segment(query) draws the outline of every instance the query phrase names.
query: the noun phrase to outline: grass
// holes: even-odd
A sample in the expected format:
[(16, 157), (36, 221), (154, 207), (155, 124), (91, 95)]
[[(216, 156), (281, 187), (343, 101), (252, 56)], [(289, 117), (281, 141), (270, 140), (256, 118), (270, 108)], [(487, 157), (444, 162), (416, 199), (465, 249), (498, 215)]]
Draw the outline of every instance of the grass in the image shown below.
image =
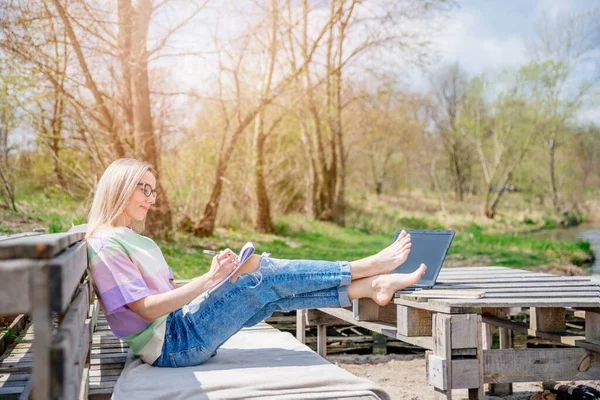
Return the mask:
[[(181, 279), (192, 278), (209, 270), (211, 258), (201, 253), (204, 248), (221, 249), (230, 248), (237, 252), (248, 239), (254, 243), (258, 253), (267, 252), (278, 258), (301, 258), (332, 260), (352, 260), (372, 254), (389, 244), (396, 229), (455, 229), (457, 233), (449, 252), (447, 263), (451, 265), (498, 265), (519, 268), (527, 268), (539, 266), (554, 266), (579, 265), (591, 256), (588, 242), (557, 241), (532, 237), (522, 233), (550, 225), (541, 213), (536, 219), (520, 217), (516, 214), (502, 217), (495, 221), (478, 220), (469, 213), (445, 215), (401, 209), (397, 205), (371, 199), (349, 203), (345, 228), (331, 223), (314, 221), (302, 215), (292, 214), (275, 218), (275, 234), (259, 234), (249, 229), (227, 228), (217, 228), (211, 238), (198, 238), (182, 232), (174, 232), (170, 239), (157, 241), (176, 277)], [(46, 228), (48, 232), (59, 232), (68, 230), (72, 224), (84, 223), (86, 207), (83, 203), (63, 195), (38, 193), (19, 199), (18, 205), (21, 211), (17, 213), (0, 208), (0, 235), (28, 231), (36, 227)]]

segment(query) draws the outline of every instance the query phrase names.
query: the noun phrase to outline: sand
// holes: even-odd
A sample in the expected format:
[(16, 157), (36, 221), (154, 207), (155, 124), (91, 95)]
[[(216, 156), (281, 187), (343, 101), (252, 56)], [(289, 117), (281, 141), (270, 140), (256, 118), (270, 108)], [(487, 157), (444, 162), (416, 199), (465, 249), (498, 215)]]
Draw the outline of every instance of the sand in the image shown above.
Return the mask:
[[(424, 355), (398, 355), (394, 354), (384, 356), (362, 355), (333, 355), (326, 358), (331, 362), (358, 376), (367, 378), (377, 383), (390, 394), (391, 398), (395, 400), (435, 400), (433, 387), (427, 384), (425, 373), (425, 362)], [(490, 394), (486, 384), (486, 399), (491, 400), (505, 399), (510, 400), (527, 400), (532, 394), (542, 391), (541, 381), (536, 383), (513, 383), (513, 395), (507, 396), (495, 396)], [(468, 400), (468, 390), (453, 390), (452, 395), (453, 400)], [(600, 382), (579, 382), (575, 384), (583, 383), (598, 388)]]

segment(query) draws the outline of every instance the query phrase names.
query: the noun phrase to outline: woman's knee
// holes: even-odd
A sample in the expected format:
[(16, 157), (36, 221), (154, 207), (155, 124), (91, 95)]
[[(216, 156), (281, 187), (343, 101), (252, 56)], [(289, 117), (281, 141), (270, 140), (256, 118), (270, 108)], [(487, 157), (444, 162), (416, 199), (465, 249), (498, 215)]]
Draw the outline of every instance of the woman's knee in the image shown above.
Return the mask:
[(259, 267), (261, 257), (258, 255), (254, 254), (248, 259), (236, 273), (232, 276), (231, 281), (235, 282), (240, 275), (244, 273), (252, 273), (257, 271)]

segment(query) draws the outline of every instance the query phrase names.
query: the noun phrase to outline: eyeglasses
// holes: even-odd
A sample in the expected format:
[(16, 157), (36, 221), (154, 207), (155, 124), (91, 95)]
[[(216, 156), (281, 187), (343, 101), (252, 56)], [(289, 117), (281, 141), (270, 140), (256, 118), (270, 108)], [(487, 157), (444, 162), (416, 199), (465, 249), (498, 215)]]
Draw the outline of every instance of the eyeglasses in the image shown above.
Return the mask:
[(151, 197), (149, 196), (154, 195), (154, 199), (158, 198), (158, 194), (156, 190), (152, 189), (152, 188), (149, 184), (145, 183), (138, 183), (137, 185), (142, 187), (143, 192), (146, 197)]

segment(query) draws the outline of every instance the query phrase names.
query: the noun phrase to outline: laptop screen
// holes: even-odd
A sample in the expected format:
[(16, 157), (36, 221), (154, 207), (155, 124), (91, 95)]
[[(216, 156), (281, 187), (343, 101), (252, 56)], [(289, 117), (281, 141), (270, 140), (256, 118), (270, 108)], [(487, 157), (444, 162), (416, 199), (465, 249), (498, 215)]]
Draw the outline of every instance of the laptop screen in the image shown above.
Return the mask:
[[(450, 230), (406, 230), (411, 236), (411, 250), (407, 260), (393, 271), (396, 273), (409, 273), (414, 271), (423, 263), (427, 264), (427, 269), (423, 277), (415, 286), (421, 286), (428, 287), (434, 285), (441, 269), (446, 255), (454, 236), (454, 231)], [(394, 242), (402, 231), (398, 230), (394, 238)]]

